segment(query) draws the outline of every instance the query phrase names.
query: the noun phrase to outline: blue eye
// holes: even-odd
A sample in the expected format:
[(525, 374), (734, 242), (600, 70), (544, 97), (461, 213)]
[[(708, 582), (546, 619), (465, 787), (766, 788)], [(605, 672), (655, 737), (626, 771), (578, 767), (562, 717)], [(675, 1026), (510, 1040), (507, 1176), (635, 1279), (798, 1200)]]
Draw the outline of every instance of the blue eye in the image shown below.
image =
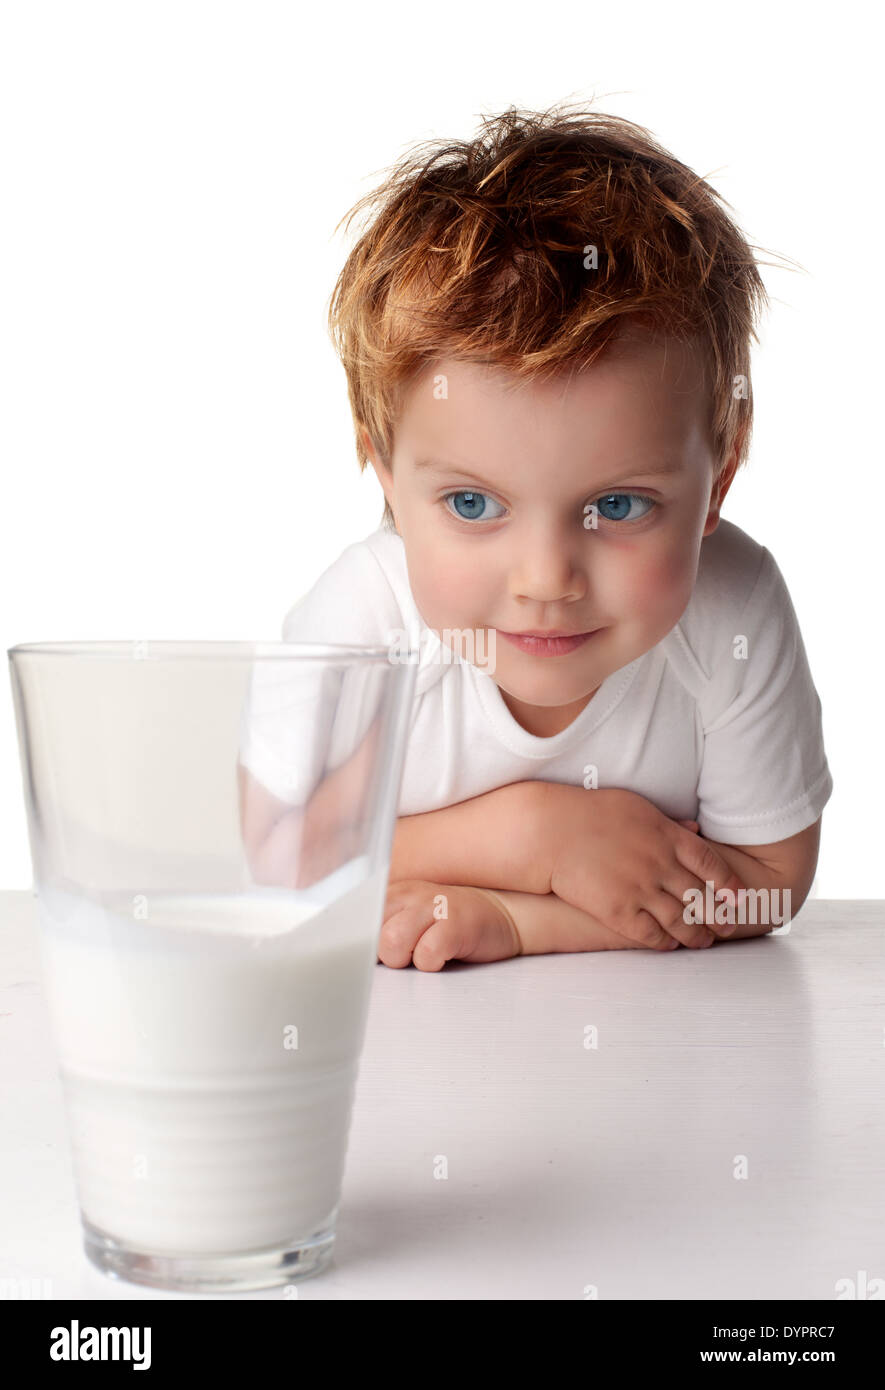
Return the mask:
[[(637, 494), (621, 493), (612, 493), (599, 498), (597, 502), (597, 510), (604, 520), (614, 522), (639, 520), (649, 512), (656, 504), (654, 499)], [(459, 490), (445, 494), (443, 500), (448, 504), (452, 498), (464, 499), (462, 510), (460, 505), (453, 514), (466, 521), (498, 519), (505, 509), (501, 508), (497, 514), (487, 514), (489, 504), (501, 507), (484, 493), (468, 490)], [(646, 503), (646, 510), (638, 516), (628, 516), (632, 502)], [(607, 509), (611, 509), (616, 515), (611, 515)]]
[[(486, 503), (491, 502), (493, 506), (501, 504), (494, 503), (487, 495), (478, 492), (462, 490), (444, 495), (444, 500), (447, 504), (450, 498), (462, 498), (467, 499), (465, 512), (457, 511), (457, 516), (463, 520), (492, 519), (498, 519), (494, 516), (490, 517), (484, 515)], [(503, 514), (503, 507), (498, 515)]]
[(634, 521), (641, 519), (655, 504), (654, 500), (637, 494), (629, 494), (611, 493), (597, 500), (597, 509), (603, 519), (613, 521), (622, 521), (626, 519), (622, 510), (619, 515), (611, 516), (602, 510), (604, 506), (608, 506), (614, 502), (614, 508), (616, 512), (626, 501), (628, 512), (631, 501), (644, 502), (648, 504), (648, 510), (640, 514), (640, 517), (632, 517), (628, 519)]

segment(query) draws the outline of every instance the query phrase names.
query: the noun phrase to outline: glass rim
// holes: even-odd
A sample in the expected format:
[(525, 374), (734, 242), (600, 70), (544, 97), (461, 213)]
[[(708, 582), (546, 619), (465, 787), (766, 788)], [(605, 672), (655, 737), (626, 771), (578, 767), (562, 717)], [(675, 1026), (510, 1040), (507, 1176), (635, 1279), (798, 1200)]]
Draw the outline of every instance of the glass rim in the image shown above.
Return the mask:
[[(69, 640), (20, 643), (7, 649), (8, 660), (29, 656), (55, 656), (150, 660), (154, 658), (194, 660), (290, 660), (294, 658), (345, 663), (361, 660), (366, 664), (378, 661), (391, 662), (391, 646), (302, 642), (254, 641), (235, 639), (109, 639), (105, 640)], [(419, 649), (412, 647), (397, 653), (395, 664), (413, 665), (418, 663)], [(136, 657), (135, 648), (146, 649)]]

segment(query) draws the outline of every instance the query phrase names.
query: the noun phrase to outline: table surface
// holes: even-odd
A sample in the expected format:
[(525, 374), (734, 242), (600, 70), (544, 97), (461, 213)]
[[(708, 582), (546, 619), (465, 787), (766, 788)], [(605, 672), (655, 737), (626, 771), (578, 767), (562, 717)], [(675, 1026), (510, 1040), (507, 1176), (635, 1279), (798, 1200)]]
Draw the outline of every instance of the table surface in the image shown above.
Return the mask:
[[(870, 1296), (869, 1283), (885, 1274), (885, 901), (810, 899), (783, 934), (670, 953), (629, 951), (532, 956), (486, 965), (451, 963), (435, 974), (377, 964), (352, 1120), (333, 1263), (326, 1271), (296, 1284), (298, 1299), (829, 1299)], [(189, 1298), (108, 1278), (83, 1253), (61, 1087), (43, 993), (33, 893), (0, 892), (0, 1279), (21, 1279), (55, 1299)], [(277, 1288), (225, 1297), (267, 1299), (288, 1296)]]

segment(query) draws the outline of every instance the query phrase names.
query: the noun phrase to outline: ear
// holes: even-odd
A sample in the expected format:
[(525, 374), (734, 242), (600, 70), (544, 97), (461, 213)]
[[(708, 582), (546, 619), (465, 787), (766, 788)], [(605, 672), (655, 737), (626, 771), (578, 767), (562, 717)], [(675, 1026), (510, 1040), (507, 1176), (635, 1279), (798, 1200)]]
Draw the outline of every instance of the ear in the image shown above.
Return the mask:
[(703, 533), (704, 537), (709, 536), (719, 524), (721, 506), (735, 476), (747, 425), (743, 424), (740, 428), (731, 452), (725, 465), (714, 483)]

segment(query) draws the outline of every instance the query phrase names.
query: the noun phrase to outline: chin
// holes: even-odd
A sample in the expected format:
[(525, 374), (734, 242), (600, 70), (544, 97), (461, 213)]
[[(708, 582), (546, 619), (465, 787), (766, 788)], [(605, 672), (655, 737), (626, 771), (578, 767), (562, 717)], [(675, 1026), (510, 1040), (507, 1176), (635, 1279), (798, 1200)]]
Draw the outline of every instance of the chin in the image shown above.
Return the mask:
[(606, 677), (607, 673), (600, 673), (595, 679), (577, 680), (573, 678), (566, 684), (560, 677), (558, 682), (552, 678), (545, 681), (521, 681), (516, 678), (499, 678), (498, 674), (494, 678), (499, 688), (522, 702), (540, 707), (555, 708), (570, 705), (594, 692)]

